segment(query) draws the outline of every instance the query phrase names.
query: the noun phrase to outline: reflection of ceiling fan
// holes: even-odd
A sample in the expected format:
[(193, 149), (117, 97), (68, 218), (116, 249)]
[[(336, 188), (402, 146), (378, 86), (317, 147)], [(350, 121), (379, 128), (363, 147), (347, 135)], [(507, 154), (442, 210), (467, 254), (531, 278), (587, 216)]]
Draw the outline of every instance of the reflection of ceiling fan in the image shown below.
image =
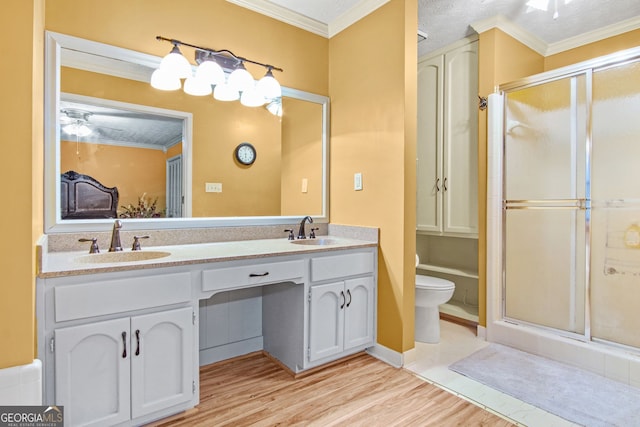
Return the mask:
[[(80, 109), (70, 108), (66, 108), (61, 110), (60, 122), (62, 126), (62, 131), (67, 134), (79, 137), (84, 137), (93, 133), (92, 127), (97, 127), (89, 122), (90, 117), (94, 115), (92, 112)], [(120, 131), (120, 129), (101, 126), (100, 127), (114, 131)]]
[(72, 109), (64, 109), (60, 111), (62, 114), (60, 120), (62, 127), (62, 131), (70, 135), (81, 137), (87, 136), (93, 132), (88, 125), (88, 119), (93, 114), (87, 111)]

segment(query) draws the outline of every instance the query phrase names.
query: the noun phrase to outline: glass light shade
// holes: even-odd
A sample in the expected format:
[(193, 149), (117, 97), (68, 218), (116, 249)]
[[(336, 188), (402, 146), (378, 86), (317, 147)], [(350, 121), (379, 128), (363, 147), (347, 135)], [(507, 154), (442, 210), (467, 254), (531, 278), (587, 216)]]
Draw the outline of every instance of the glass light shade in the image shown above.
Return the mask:
[(272, 114), (276, 116), (281, 117), (283, 112), (281, 98), (277, 99), (275, 99), (268, 103), (266, 107), (268, 111)]
[(233, 72), (229, 75), (228, 84), (233, 88), (240, 92), (253, 88), (255, 83), (253, 78), (249, 72), (245, 68), (243, 63), (241, 62)]
[(81, 137), (87, 136), (93, 132), (89, 127), (84, 124), (78, 123), (73, 123), (65, 126), (62, 129), (65, 133), (76, 136)]
[(189, 77), (185, 80), (184, 87), (184, 92), (190, 95), (199, 96), (206, 96), (212, 94), (212, 88), (211, 84), (203, 79), (196, 77)]
[(225, 75), (223, 69), (216, 61), (208, 60), (201, 63), (198, 67), (195, 74), (196, 79), (202, 80), (207, 82), (211, 85), (217, 85), (225, 82)]
[(155, 70), (152, 74), (151, 79), (151, 86), (157, 89), (161, 90), (170, 91), (180, 89), (181, 85), (180, 79), (160, 68)]
[(271, 99), (280, 98), (282, 94), (281, 87), (279, 83), (274, 77), (270, 68), (265, 75), (257, 82), (256, 87), (259, 92), (267, 99)]
[(233, 101), (238, 100), (240, 96), (238, 91), (230, 87), (227, 83), (222, 83), (224, 84), (219, 84), (215, 86), (213, 93), (213, 97), (217, 100), (224, 101)]
[(241, 104), (248, 107), (258, 107), (264, 105), (266, 101), (264, 97), (257, 89), (256, 87), (243, 91), (240, 100)]
[(192, 75), (192, 71), (191, 66), (189, 62), (181, 53), (178, 47), (175, 45), (171, 52), (167, 55), (161, 60), (160, 69), (162, 69), (174, 76), (180, 79), (187, 78)]

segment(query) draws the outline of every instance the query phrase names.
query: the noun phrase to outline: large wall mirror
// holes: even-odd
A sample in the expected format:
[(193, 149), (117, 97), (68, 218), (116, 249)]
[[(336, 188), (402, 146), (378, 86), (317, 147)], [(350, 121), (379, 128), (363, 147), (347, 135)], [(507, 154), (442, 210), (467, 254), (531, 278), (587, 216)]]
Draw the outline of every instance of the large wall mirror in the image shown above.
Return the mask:
[[(45, 107), (45, 228), (47, 233), (109, 230), (115, 217), (122, 219), (129, 230), (279, 224), (294, 224), (301, 216), (310, 215), (318, 222), (328, 222), (328, 201), (329, 101), (327, 97), (284, 87), (280, 105), (282, 115), (274, 114), (265, 107), (250, 108), (235, 102), (216, 101), (211, 97), (194, 97), (179, 91), (160, 91), (149, 86), (151, 74), (162, 58), (121, 48), (48, 31), (46, 49)], [(66, 186), (69, 175), (89, 177), (105, 187), (117, 189), (117, 212), (113, 215), (90, 217), (68, 215), (69, 205), (81, 202), (69, 199)], [(236, 159), (235, 150), (242, 143), (250, 143), (257, 152), (256, 161), (247, 166)], [(88, 197), (80, 192), (70, 191), (71, 197)]]

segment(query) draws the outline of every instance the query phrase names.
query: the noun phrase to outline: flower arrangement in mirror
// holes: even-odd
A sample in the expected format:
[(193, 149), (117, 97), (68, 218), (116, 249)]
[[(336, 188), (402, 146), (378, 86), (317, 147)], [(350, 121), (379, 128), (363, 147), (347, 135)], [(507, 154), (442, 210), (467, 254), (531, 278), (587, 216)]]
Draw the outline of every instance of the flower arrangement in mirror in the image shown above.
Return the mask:
[(143, 195), (139, 197), (137, 205), (128, 204), (127, 206), (121, 206), (122, 209), (119, 214), (119, 218), (156, 218), (165, 216), (165, 210), (158, 210), (157, 205), (157, 197), (151, 202), (151, 198), (146, 196), (144, 192)]

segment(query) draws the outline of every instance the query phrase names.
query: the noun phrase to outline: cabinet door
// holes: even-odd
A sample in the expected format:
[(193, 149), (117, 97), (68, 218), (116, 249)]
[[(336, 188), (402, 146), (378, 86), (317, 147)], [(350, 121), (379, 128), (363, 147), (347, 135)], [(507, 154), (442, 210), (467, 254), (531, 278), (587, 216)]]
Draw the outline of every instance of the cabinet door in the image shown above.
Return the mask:
[(131, 391), (132, 419), (146, 414), (188, 401), (192, 398), (193, 368), (193, 335), (192, 308), (186, 308), (156, 313), (131, 318)]
[(443, 195), (444, 210), (443, 233), (477, 234), (478, 211), (477, 206), (477, 185), (478, 169), (477, 165), (478, 117), (478, 66), (477, 41), (449, 51), (445, 55), (444, 101), (445, 105), (443, 138), (444, 158)]
[(57, 329), (55, 333), (55, 376), (56, 404), (65, 406), (65, 418), (68, 425), (97, 426), (109, 426), (130, 420), (130, 363), (129, 318), (124, 318), (73, 327)]
[(443, 186), (442, 157), (443, 95), (444, 88), (443, 83), (443, 56), (440, 55), (420, 62), (418, 66), (418, 112), (417, 135), (417, 229), (423, 231), (442, 232), (442, 192)]
[(364, 277), (362, 278), (352, 279), (345, 282), (346, 305), (344, 311), (345, 321), (344, 350), (369, 344), (373, 344), (374, 318), (374, 285), (372, 277)]
[(346, 304), (346, 297), (344, 291), (344, 282), (338, 282), (321, 285), (315, 285), (310, 287), (311, 296), (310, 300), (309, 345), (309, 360), (313, 361), (334, 355), (342, 352), (343, 348), (344, 322), (344, 308)]

